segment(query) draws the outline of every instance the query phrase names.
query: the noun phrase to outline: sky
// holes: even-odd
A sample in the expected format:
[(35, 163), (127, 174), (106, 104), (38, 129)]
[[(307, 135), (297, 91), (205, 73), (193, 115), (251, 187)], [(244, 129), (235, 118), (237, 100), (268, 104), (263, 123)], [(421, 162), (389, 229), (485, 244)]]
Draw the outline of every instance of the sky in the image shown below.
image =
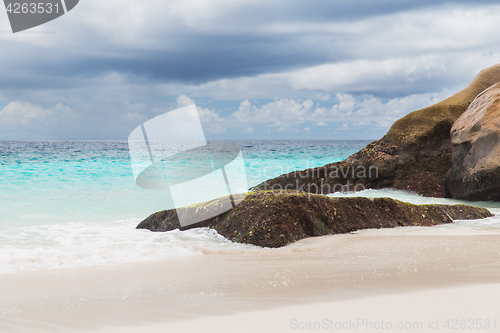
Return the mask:
[(394, 121), (408, 113), (440, 101), (464, 88), (480, 70), (500, 62), (500, 4), (496, 1), (383, 0), (308, 0), (81, 0), (77, 7), (60, 18), (24, 32), (12, 34), (5, 8), (0, 9), (0, 140), (126, 140), (131, 131), (145, 121), (180, 107), (196, 103), (207, 139), (375, 140), (383, 136)]

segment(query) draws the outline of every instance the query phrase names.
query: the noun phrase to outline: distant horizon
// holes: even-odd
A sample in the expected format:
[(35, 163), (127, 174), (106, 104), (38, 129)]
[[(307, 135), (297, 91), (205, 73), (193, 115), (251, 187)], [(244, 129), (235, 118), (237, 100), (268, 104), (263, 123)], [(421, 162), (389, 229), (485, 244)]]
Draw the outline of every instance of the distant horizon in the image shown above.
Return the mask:
[[(375, 141), (368, 139), (207, 139), (207, 142), (214, 141), (303, 141), (357, 141), (361, 142), (366, 141)], [(97, 139), (56, 139), (52, 140), (44, 139), (40, 139), (38, 140), (0, 140), (0, 142), (62, 142), (66, 141), (77, 142), (92, 142), (113, 141), (126, 142), (129, 140), (123, 139), (101, 139), (103, 140)]]

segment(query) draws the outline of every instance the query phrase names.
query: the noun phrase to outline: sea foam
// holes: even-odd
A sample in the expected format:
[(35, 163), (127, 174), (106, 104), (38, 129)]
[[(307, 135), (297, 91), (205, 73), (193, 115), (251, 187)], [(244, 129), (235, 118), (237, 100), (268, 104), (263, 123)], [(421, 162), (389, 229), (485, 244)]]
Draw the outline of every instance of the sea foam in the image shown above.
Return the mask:
[(28, 271), (60, 269), (70, 269), (105, 265), (157, 261), (164, 259), (200, 255), (207, 251), (220, 250), (232, 251), (250, 249), (254, 246), (233, 243), (219, 235), (216, 231), (205, 228), (201, 228), (184, 231), (175, 230), (170, 232), (154, 233), (147, 230), (134, 229), (139, 220), (126, 220), (107, 223), (71, 223), (14, 228), (0, 231), (0, 274)]

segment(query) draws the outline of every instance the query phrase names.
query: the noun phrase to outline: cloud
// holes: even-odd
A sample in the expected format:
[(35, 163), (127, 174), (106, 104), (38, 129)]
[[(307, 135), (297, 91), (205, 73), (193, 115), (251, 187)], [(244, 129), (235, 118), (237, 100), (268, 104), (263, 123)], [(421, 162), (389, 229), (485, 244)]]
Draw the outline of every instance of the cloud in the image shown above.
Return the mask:
[(45, 109), (43, 107), (26, 102), (24, 103), (17, 101), (10, 103), (0, 111), (0, 138), (9, 139), (35, 139), (41, 136), (45, 138), (56, 138), (58, 130), (59, 132), (62, 126), (75, 123), (78, 119), (79, 115), (65, 105), (58, 104), (51, 108)]
[[(433, 104), (448, 96), (451, 92), (444, 92), (440, 94), (418, 94), (385, 100), (370, 95), (359, 97), (349, 94), (336, 94), (327, 101), (316, 100), (278, 99), (267, 102), (251, 102), (247, 100), (240, 102), (238, 106), (224, 113), (216, 107), (202, 107), (199, 102), (197, 107), (207, 138), (234, 138), (241, 134), (246, 137), (261, 138), (263, 134), (267, 135), (308, 132), (315, 125), (315, 131), (311, 132), (319, 137), (342, 138), (328, 132), (344, 129), (343, 138), (375, 138), (384, 134), (395, 120), (414, 110)], [(26, 102), (11, 102), (0, 113), (0, 128), (3, 139), (84, 139), (90, 137), (100, 139), (113, 139), (125, 137), (137, 126), (161, 113), (194, 103), (196, 98), (180, 95), (171, 103), (149, 101), (133, 102), (126, 100), (117, 105), (111, 103), (104, 113), (98, 106), (108, 102), (98, 98), (74, 99), (69, 98), (50, 107), (44, 107)], [(149, 111), (148, 105), (153, 102), (158, 107)], [(75, 111), (76, 107), (85, 111)]]
[(390, 94), (400, 94), (402, 89), (408, 89), (408, 86), (414, 86), (416, 82), (420, 83), (428, 81), (436, 77), (443, 76), (446, 72), (444, 60), (436, 57), (423, 56), (418, 58), (404, 59), (360, 60), (331, 64), (327, 64), (304, 69), (285, 74), (291, 87), (296, 90), (310, 90), (341, 91), (353, 93), (367, 93), (383, 95), (386, 89), (386, 84), (393, 84)]
[(185, 95), (180, 95), (176, 100), (179, 107), (189, 106), (190, 105), (195, 104), (194, 100)]
[(234, 119), (237, 123), (252, 124), (265, 124), (269, 126), (273, 126), (283, 131), (295, 129), (297, 125), (307, 121), (308, 116), (313, 106), (313, 102), (309, 100), (302, 102), (286, 99), (281, 99), (266, 104), (261, 107), (254, 106), (247, 100), (241, 103), (241, 104), (237, 111), (231, 115), (231, 119)]
[(300, 133), (302, 129), (307, 132), (315, 125), (317, 135), (323, 136), (333, 130), (339, 130), (351, 133), (348, 138), (375, 138), (384, 134), (395, 120), (412, 111), (434, 104), (447, 97), (447, 93), (441, 94), (418, 94), (400, 98), (396, 98), (385, 101), (373, 96), (365, 96), (361, 99), (349, 94), (337, 94), (332, 105), (328, 107), (322, 106), (320, 101), (315, 104), (312, 100), (279, 99), (260, 105), (256, 105), (247, 100), (241, 102), (238, 110), (224, 117), (220, 116), (214, 121), (218, 127), (230, 133), (232, 129), (239, 129), (240, 133), (254, 134), (257, 139), (261, 134), (273, 132), (292, 133)]
[(55, 112), (49, 109), (45, 110), (39, 106), (35, 106), (30, 103), (13, 102), (5, 106), (1, 112), (0, 110), (0, 119), (2, 120), (2, 124), (6, 125), (19, 126), (24, 126), (35, 123), (47, 116), (51, 115)]
[[(355, 93), (360, 92), (387, 95), (396, 88), (398, 94), (426, 92), (456, 78), (450, 71), (457, 65), (465, 65), (463, 70), (469, 77), (477, 65), (458, 61), (464, 54), (479, 56), (483, 53), (498, 53), (487, 65), (499, 60), (500, 36), (496, 33), (500, 19), (500, 6), (491, 1), (472, 2), (460, 1), (463, 5), (424, 1), (391, 1), (369, 4), (365, 1), (300, 2), (228, 1), (206, 0), (186, 3), (182, 1), (152, 1), (110, 0), (106, 1), (88, 0), (69, 14), (37, 29), (57, 31), (53, 34), (0, 35), (0, 46), (4, 50), (0, 58), (5, 67), (0, 83), (2, 88), (22, 87), (67, 89), (89, 84), (89, 79), (115, 73), (126, 75), (135, 81), (181, 84), (198, 86), (217, 81), (261, 77), (260, 84), (274, 74), (275, 83), (284, 80), (290, 90), (311, 89)], [(254, 84), (258, 93), (263, 96), (267, 91)], [(272, 89), (270, 98), (277, 97), (278, 90)], [(377, 88), (373, 82), (380, 79), (381, 83)], [(222, 81), (216, 89), (224, 89)], [(256, 98), (251, 95), (237, 98)]]
[[(204, 129), (206, 131), (209, 133), (222, 133), (226, 132), (225, 128), (221, 126), (223, 121), (223, 120), (215, 110), (211, 110), (207, 108), (203, 108), (197, 105), (198, 114), (202, 123), (205, 124)], [(189, 97), (185, 95), (181, 95), (176, 99), (178, 107), (182, 107), (190, 105), (195, 104), (195, 101)]]
[[(0, 69), (0, 104), (9, 106), (0, 117), (3, 138), (125, 139), (130, 131), (143, 121), (195, 101), (207, 133), (237, 137), (248, 129), (244, 135), (258, 138), (261, 133), (293, 133), (307, 127), (313, 128), (311, 135), (332, 131), (346, 124), (351, 132), (382, 134), (394, 120), (418, 108), (428, 105), (465, 87), (481, 69), (500, 62), (500, 6), (494, 1), (423, 1), (391, 0), (380, 2), (354, 1), (246, 0), (143, 1), (121, 0), (86, 0), (67, 15), (24, 34), (0, 34)], [(0, 11), (0, 30), (9, 30), (5, 12)], [(32, 33), (50, 30), (56, 33)]]

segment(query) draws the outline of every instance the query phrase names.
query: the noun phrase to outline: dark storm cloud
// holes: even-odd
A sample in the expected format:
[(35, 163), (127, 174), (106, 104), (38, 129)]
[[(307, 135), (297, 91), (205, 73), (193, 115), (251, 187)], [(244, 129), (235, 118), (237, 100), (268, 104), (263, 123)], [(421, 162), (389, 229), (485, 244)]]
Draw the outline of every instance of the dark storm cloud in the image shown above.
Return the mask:
[(497, 0), (480, 0), (476, 1), (466, 0), (445, 1), (441, 0), (381, 0), (377, 1), (365, 0), (331, 0), (327, 1), (321, 0), (297, 1), (282, 0), (284, 1), (275, 1), (268, 6), (258, 7), (245, 11), (246, 17), (252, 16), (257, 19), (266, 20), (275, 20), (288, 21), (292, 20), (305, 21), (311, 21), (352, 20), (366, 18), (372, 16), (393, 14), (398, 12), (428, 7), (432, 7), (444, 5), (471, 5), (498, 4)]
[(307, 66), (317, 65), (325, 62), (325, 55), (320, 53), (311, 54), (305, 49), (296, 44), (288, 38), (268, 37), (260, 38), (242, 35), (234, 36), (218, 36), (186, 36), (191, 43), (184, 45), (182, 49), (173, 50), (169, 49), (139, 52), (135, 50), (118, 52), (113, 56), (102, 54), (84, 57), (77, 55), (71, 56), (46, 65), (42, 68), (28, 65), (31, 72), (46, 75), (65, 77), (97, 75), (108, 72), (118, 72), (139, 77), (143, 76), (156, 81), (177, 82), (196, 84), (224, 78), (233, 78), (243, 76), (253, 76), (263, 73), (281, 71)]
[[(87, 43), (90, 53), (79, 50), (30, 46), (30, 51), (26, 52), (22, 45), (16, 44), (8, 51), (13, 56), (3, 57), (3, 65), (9, 69), (0, 79), (0, 88), (6, 89), (27, 88), (54, 88), (73, 87), (83, 83), (85, 78), (98, 76), (111, 72), (116, 72), (157, 81), (199, 84), (210, 81), (286, 71), (326, 63), (380, 56), (372, 52), (364, 55), (359, 44), (364, 42), (364, 36), (348, 32), (340, 33), (285, 31), (266, 31), (264, 26), (275, 24), (295, 24), (350, 21), (378, 15), (386, 15), (397, 12), (431, 6), (438, 6), (450, 3), (445, 1), (354, 1), (315, 1), (275, 1), (268, 4), (238, 6), (216, 16), (210, 24), (228, 26), (227, 32), (216, 29), (194, 32), (180, 25), (172, 31), (166, 31), (159, 28), (156, 36), (143, 36), (155, 40), (158, 45), (164, 40), (174, 40), (174, 47), (137, 49), (134, 44), (106, 45), (96, 36), (92, 39), (82, 39), (78, 42), (83, 46)], [(406, 93), (419, 82), (407, 82), (397, 86), (402, 93)], [(442, 82), (434, 80), (434, 84), (418, 87), (416, 92), (429, 92)], [(455, 1), (454, 4), (487, 4), (495, 1)], [(361, 90), (359, 92), (383, 94), (383, 91)], [(235, 26), (242, 27), (243, 31), (231, 31)]]
[[(436, 102), (463, 88), (480, 70), (500, 61), (500, 7), (496, 1), (386, 1), (220, 0), (87, 0), (69, 14), (40, 28), (54, 33), (0, 34), (0, 131), (2, 138), (31, 139), (125, 139), (131, 130), (152, 117), (193, 102), (200, 106), (215, 134), (230, 138), (224, 133), (245, 133), (259, 139), (258, 125), (269, 135), (305, 135), (319, 130), (336, 132), (339, 138), (373, 138), (384, 133), (393, 121), (409, 112)], [(232, 102), (231, 110), (217, 109), (225, 102)], [(0, 30), (9, 28), (0, 15)]]

